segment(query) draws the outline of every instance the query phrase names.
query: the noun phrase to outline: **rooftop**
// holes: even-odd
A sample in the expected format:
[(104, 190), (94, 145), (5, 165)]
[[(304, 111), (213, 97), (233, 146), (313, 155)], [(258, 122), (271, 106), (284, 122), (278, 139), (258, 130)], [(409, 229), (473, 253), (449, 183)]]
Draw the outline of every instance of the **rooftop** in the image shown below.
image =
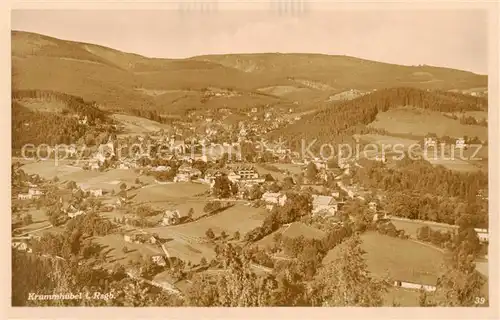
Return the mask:
[(336, 203), (336, 200), (331, 196), (313, 195), (313, 200), (312, 202), (313, 206), (325, 206), (330, 205)]

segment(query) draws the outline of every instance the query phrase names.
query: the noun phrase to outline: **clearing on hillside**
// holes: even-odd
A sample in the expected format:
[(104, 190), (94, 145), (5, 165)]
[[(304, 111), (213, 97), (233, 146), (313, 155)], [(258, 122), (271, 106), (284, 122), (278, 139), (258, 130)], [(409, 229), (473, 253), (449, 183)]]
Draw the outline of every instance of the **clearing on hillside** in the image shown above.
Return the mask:
[[(391, 285), (395, 279), (396, 280), (422, 284), (436, 284), (437, 278), (442, 273), (444, 264), (444, 256), (439, 250), (411, 241), (380, 234), (376, 232), (367, 232), (361, 235), (362, 243), (361, 247), (366, 253), (364, 257), (366, 260), (367, 266), (373, 277), (385, 279), (389, 280)], [(416, 294), (410, 293), (401, 297), (404, 302), (396, 301), (400, 304), (418, 306), (418, 290)], [(342, 244), (329, 251), (323, 261), (326, 264), (335, 260), (340, 252)], [(387, 302), (392, 303), (392, 299), (399, 299), (399, 290), (406, 291), (411, 291), (397, 287), (398, 292), (393, 291), (397, 288), (389, 288), (389, 291), (384, 298)], [(412, 303), (411, 298), (413, 295), (416, 299)]]
[(458, 228), (457, 226), (431, 222), (432, 221), (423, 221), (404, 219), (395, 217), (391, 217), (391, 223), (399, 230), (404, 230), (405, 233), (415, 239), (417, 239), (417, 230), (422, 227), (427, 226), (436, 231), (455, 233)]
[(134, 201), (136, 204), (143, 203), (147, 203), (162, 202), (196, 197), (196, 195), (202, 194), (208, 190), (210, 186), (199, 183), (172, 183), (170, 184), (151, 184), (139, 189), (135, 193)]
[(453, 138), (457, 138), (466, 136), (471, 137), (477, 137), (483, 141), (487, 141), (488, 137), (488, 128), (477, 125), (466, 125), (460, 124), (459, 120), (450, 119), (439, 112), (405, 107), (402, 108), (392, 109), (388, 111), (378, 113), (376, 120), (368, 126), (378, 129), (383, 129), (390, 133), (401, 134), (410, 134), (418, 136), (425, 136), (429, 133), (434, 133), (439, 137), (448, 136)]
[(173, 233), (180, 234), (188, 237), (201, 238), (205, 238), (205, 233), (210, 227), (217, 236), (224, 230), (229, 236), (238, 230), (242, 236), (253, 228), (260, 226), (262, 222), (268, 214), (265, 209), (255, 208), (238, 204), (214, 215), (206, 217), (196, 221), (178, 225), (171, 226), (150, 228), (148, 231), (155, 232), (161, 236), (168, 237), (168, 235)]
[(67, 175), (69, 176), (76, 172), (81, 172), (84, 170), (80, 167), (68, 165), (71, 161), (62, 160), (58, 160), (57, 162), (53, 159), (48, 159), (35, 162), (27, 163), (20, 168), (28, 174), (37, 174), (41, 177), (45, 179), (52, 179), (57, 176), (61, 180), (65, 180)]
[(111, 117), (115, 120), (119, 121), (120, 123), (124, 125), (124, 129), (126, 133), (131, 134), (141, 134), (153, 132), (158, 131), (162, 129), (169, 129), (171, 126), (164, 124), (144, 118), (130, 115), (122, 114), (113, 114)]

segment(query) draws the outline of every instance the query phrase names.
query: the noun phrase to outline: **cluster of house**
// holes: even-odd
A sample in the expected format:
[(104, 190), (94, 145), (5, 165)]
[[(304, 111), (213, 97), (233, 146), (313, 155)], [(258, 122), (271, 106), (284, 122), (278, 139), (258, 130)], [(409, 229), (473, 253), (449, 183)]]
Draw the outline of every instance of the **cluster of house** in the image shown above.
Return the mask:
[(28, 193), (20, 193), (17, 198), (21, 200), (34, 199), (36, 199), (43, 195), (43, 191), (40, 190), (35, 188), (29, 188)]
[(144, 232), (132, 232), (134, 233), (129, 233), (124, 235), (124, 239), (126, 242), (133, 243), (146, 244), (144, 243), (151, 244), (155, 244), (159, 243), (159, 239), (157, 235), (151, 234)]
[(106, 144), (101, 144), (97, 149), (97, 150), (92, 156), (88, 163), (90, 170), (99, 170), (106, 160), (111, 158), (111, 157), (115, 155), (114, 143), (113, 142), (110, 138)]
[[(429, 137), (425, 137), (427, 138), (424, 138), (424, 147), (428, 148), (433, 147), (437, 147), (438, 141), (436, 138)], [(455, 140), (455, 147), (459, 149), (462, 149), (467, 147), (466, 141), (464, 137), (461, 137)]]
[[(312, 214), (318, 216), (331, 217), (335, 216), (344, 203), (341, 201), (337, 201), (334, 196), (316, 195), (312, 195)], [(284, 206), (287, 200), (286, 194), (282, 192), (266, 192), (262, 195), (261, 200), (265, 202), (267, 210), (272, 210), (276, 206)]]
[(195, 168), (188, 164), (184, 163), (178, 168), (177, 173), (177, 174), (174, 179), (174, 182), (186, 182), (196, 177), (200, 177), (202, 173), (199, 169)]
[[(130, 243), (143, 244), (160, 245), (164, 252), (167, 253), (164, 245), (160, 243), (160, 239), (157, 234), (152, 234), (145, 232), (137, 231), (139, 232), (135, 232), (124, 234), (124, 241)], [(151, 260), (155, 263), (160, 266), (166, 266), (166, 261), (164, 255), (158, 254), (151, 256)]]

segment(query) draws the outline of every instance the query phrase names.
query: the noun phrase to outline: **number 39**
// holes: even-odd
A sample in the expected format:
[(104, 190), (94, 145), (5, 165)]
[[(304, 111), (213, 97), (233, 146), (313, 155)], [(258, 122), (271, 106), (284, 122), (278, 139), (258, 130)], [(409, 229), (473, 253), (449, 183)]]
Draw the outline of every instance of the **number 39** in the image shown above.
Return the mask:
[(475, 297), (474, 303), (477, 304), (481, 304), (481, 305), (485, 303), (486, 301), (484, 297)]

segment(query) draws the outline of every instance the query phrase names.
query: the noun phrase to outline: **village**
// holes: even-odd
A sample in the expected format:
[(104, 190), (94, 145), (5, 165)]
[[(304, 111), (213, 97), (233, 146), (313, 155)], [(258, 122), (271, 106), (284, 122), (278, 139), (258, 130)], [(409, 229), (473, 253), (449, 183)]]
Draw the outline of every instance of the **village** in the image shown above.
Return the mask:
[[(363, 230), (368, 229), (391, 234), (397, 238), (418, 240), (407, 231), (393, 229), (394, 225), (405, 224), (404, 219), (390, 216), (384, 208), (385, 195), (361, 187), (353, 181), (353, 172), (362, 167), (366, 159), (340, 159), (327, 160), (309, 157), (302, 158), (281, 143), (262, 142), (260, 133), (265, 132), (266, 121), (259, 121), (255, 107), (247, 113), (250, 121), (240, 121), (235, 131), (225, 131), (219, 120), (203, 117), (207, 125), (204, 133), (194, 134), (192, 128), (185, 129), (186, 124), (174, 126), (171, 132), (159, 131), (147, 135), (110, 137), (90, 154), (83, 156), (78, 154), (78, 150), (71, 149), (67, 159), (60, 161), (55, 171), (44, 178), (37, 174), (27, 174), (22, 170), (34, 166), (33, 172), (44, 172), (41, 167), (53, 165), (50, 160), (14, 165), (14, 171), (21, 172), (14, 181), (13, 204), (17, 218), (13, 220), (13, 248), (30, 253), (46, 255), (38, 244), (34, 250), (31, 244), (40, 240), (49, 232), (61, 233), (63, 227), (73, 220), (85, 223), (85, 216), (96, 216), (105, 219), (107, 231), (84, 235), (108, 251), (95, 262), (110, 269), (116, 264), (124, 265), (128, 275), (178, 295), (189, 287), (189, 280), (179, 275), (188, 272), (205, 272), (214, 268), (215, 248), (222, 243), (252, 242), (263, 249), (273, 259), (292, 259), (280, 248), (276, 249), (272, 236), (277, 233), (282, 237), (309, 239), (322, 239), (331, 228), (341, 228), (348, 222)], [(309, 197), (310, 206), (302, 207), (299, 215), (278, 228), (263, 234), (260, 228), (261, 223), (287, 206), (293, 206), (297, 195)], [(424, 280), (409, 274), (394, 271), (393, 286), (417, 291), (423, 288), (428, 291), (436, 290), (436, 278)], [(454, 234), (457, 226), (424, 222), (420, 226), (436, 226)], [(148, 261), (159, 268), (155, 274), (146, 274), (140, 261)], [(482, 243), (488, 243), (488, 230), (475, 228)], [(270, 272), (270, 266), (255, 262), (253, 266), (259, 271)], [(283, 120), (266, 113), (263, 120), (273, 117), (271, 128)], [(230, 136), (232, 142), (220, 144), (220, 136)], [(436, 141), (427, 137), (422, 144), (434, 146)], [(352, 216), (359, 206), (364, 207), (362, 216)], [(387, 166), (385, 157), (375, 157), (375, 161)], [(459, 139), (456, 147), (463, 147), (465, 142)]]

